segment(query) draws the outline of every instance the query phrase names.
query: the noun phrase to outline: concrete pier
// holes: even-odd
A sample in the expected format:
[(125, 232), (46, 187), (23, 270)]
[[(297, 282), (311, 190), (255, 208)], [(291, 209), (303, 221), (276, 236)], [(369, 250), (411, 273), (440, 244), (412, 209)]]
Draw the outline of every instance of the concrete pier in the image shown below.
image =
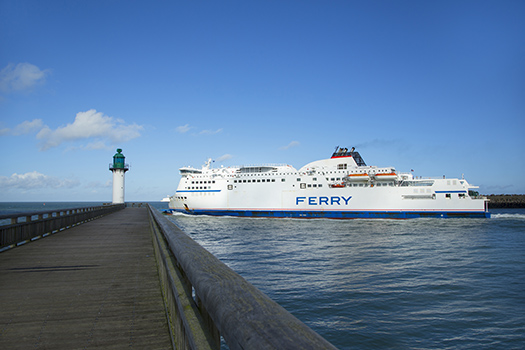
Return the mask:
[(147, 208), (126, 208), (110, 215), (4, 252), (0, 254), (0, 349), (88, 349), (98, 347), (108, 349), (168, 349), (172, 347), (165, 309), (160, 289)]

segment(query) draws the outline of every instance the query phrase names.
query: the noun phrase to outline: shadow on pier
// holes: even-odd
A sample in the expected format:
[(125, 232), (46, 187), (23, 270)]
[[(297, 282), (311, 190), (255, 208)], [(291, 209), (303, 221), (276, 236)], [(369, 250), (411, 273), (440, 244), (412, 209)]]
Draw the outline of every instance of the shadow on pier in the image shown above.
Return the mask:
[(135, 205), (126, 208), (122, 205), (86, 210), (67, 210), (56, 213), (38, 213), (19, 215), (25, 219), (12, 218), (11, 224), (0, 226), (1, 248), (13, 247), (0, 253), (0, 349), (86, 349), (95, 347), (118, 349), (138, 348), (143, 349), (217, 349), (221, 348), (244, 349), (333, 349), (333, 346), (222, 263), (167, 220), (156, 210), (146, 205)]

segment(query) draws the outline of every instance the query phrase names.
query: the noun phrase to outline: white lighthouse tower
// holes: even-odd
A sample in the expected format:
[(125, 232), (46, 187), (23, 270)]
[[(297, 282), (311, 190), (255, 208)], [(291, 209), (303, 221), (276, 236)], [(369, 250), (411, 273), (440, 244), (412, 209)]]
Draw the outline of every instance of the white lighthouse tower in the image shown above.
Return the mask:
[(120, 204), (124, 203), (124, 186), (125, 172), (129, 170), (129, 165), (125, 163), (125, 157), (122, 153), (122, 149), (116, 149), (117, 153), (113, 157), (113, 163), (109, 165), (109, 170), (113, 172), (113, 197), (112, 204)]

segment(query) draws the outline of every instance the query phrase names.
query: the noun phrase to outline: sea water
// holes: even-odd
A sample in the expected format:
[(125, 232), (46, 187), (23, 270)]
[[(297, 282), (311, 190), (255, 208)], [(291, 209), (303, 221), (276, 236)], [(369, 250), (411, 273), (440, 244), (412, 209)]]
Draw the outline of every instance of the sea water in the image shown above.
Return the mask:
[[(525, 209), (495, 209), (491, 219), (466, 219), (352, 220), (245, 218), (174, 215), (166, 216), (202, 246), (318, 333), (340, 349), (525, 349)], [(103, 203), (0, 203), (0, 213), (84, 207)], [(167, 203), (151, 203), (158, 210), (167, 209)]]
[(337, 347), (343, 349), (525, 349), (525, 209), (509, 210), (493, 210), (492, 219), (344, 220), (248, 218), (174, 215), (167, 217), (210, 252)]

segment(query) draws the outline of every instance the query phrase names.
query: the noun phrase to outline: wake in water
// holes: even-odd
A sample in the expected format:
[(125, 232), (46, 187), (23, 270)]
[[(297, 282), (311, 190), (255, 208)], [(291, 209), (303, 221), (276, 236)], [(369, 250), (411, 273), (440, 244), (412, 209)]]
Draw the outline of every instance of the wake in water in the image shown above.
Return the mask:
[(165, 215), (172, 216), (190, 217), (191, 217), (195, 216), (193, 215), (180, 212), (173, 212), (169, 213), (167, 212), (163, 212)]
[(525, 220), (525, 214), (519, 213), (503, 213), (499, 214), (492, 214), (491, 218), (494, 219), (508, 219)]

